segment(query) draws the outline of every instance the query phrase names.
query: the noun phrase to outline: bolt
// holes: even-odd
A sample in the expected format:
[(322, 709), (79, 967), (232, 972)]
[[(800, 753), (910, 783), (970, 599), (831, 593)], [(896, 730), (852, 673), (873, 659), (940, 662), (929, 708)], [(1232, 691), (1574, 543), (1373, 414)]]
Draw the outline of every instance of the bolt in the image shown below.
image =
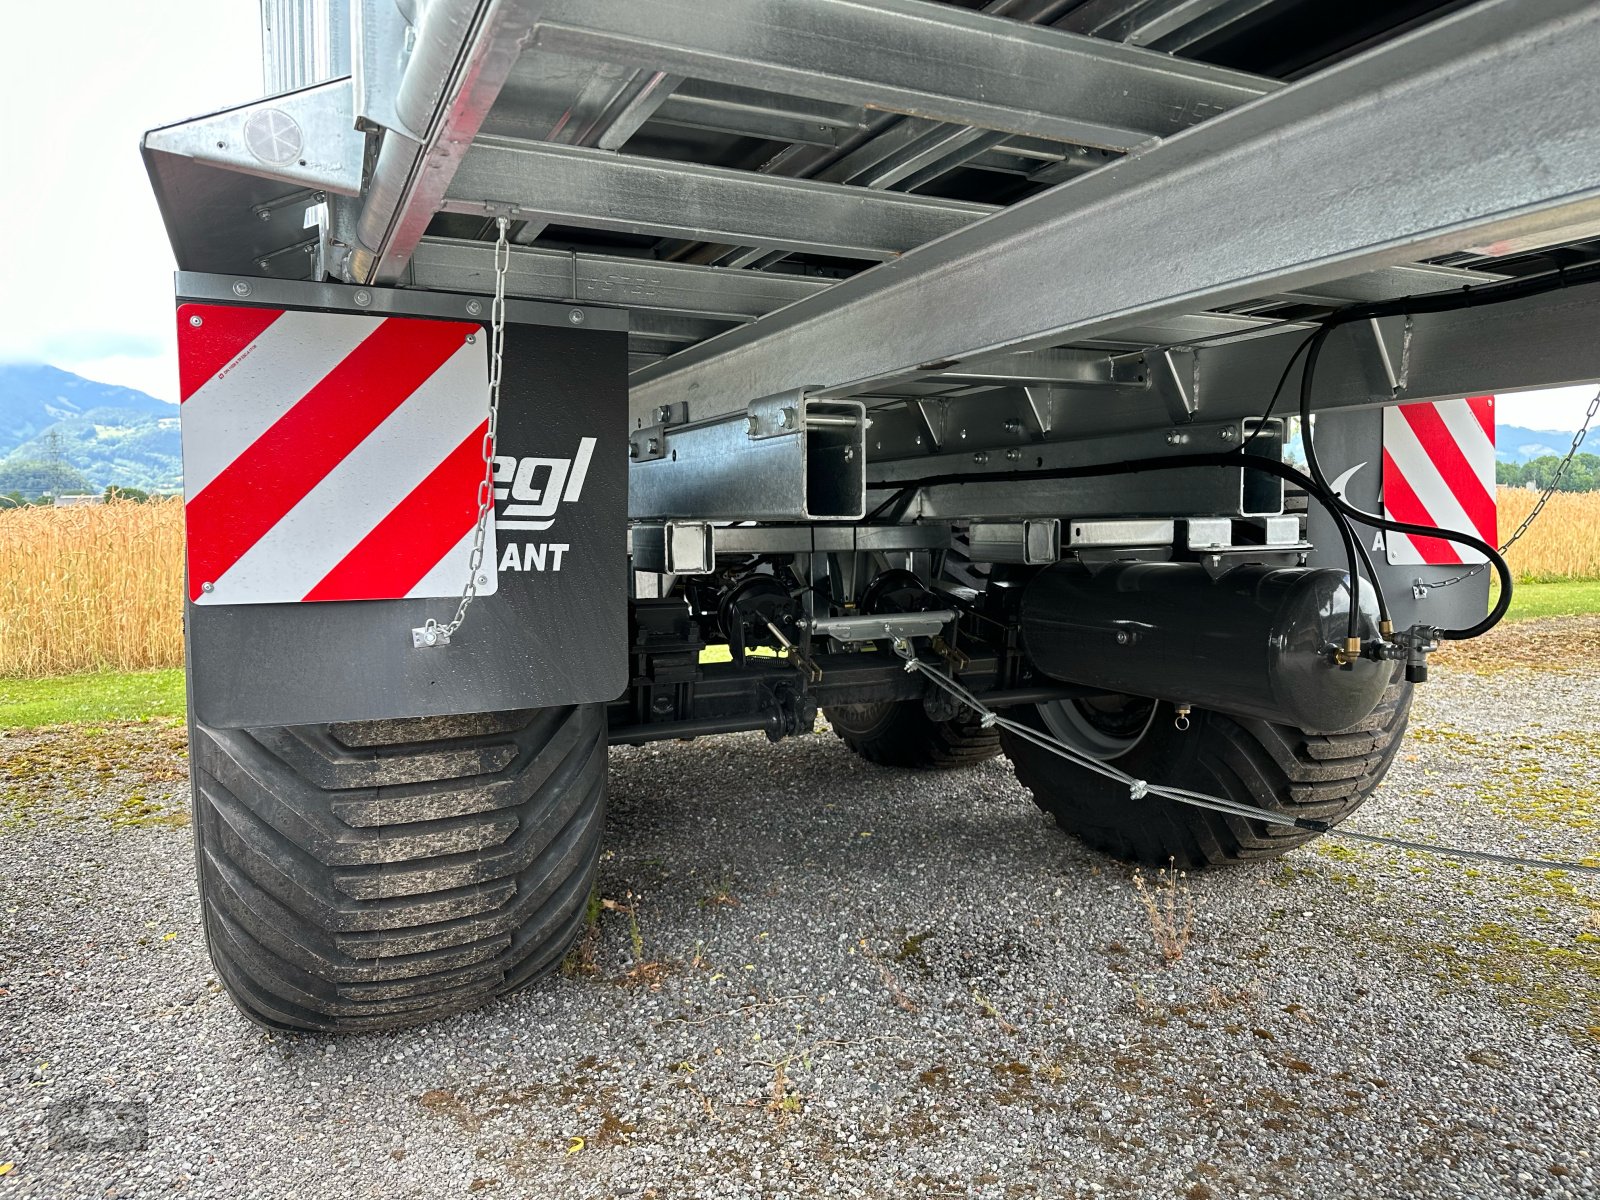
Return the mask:
[(487, 576), (481, 574), (477, 576), (477, 582), (479, 586), (486, 586), (489, 581)]
[(1022, 452), (1019, 448), (1014, 447), (1007, 449), (1006, 454), (1007, 459), (1014, 462), (1020, 460), (1022, 456)]
[(468, 301), (466, 305), (466, 310), (468, 314), (475, 317), (481, 315), (483, 307), (479, 300), (474, 299)]
[(476, 340), (476, 336), (473, 334), (467, 334), (465, 340), (467, 344), (475, 344)]
[(582, 310), (576, 308), (569, 310), (568, 317), (569, 322), (575, 325), (581, 325), (585, 320), (585, 315)]
[(1235, 430), (1230, 427), (1225, 427), (1219, 430), (1219, 438), (1224, 442), (1230, 442), (1234, 440), (1235, 436)]
[(855, 454), (854, 447), (850, 446), (845, 447), (843, 456), (845, 461), (853, 461)]
[(923, 439), (922, 435), (918, 434), (915, 438), (915, 444), (919, 446), (923, 444)]
[(1022, 421), (1017, 418), (1010, 418), (1005, 421), (1004, 426), (1007, 432), (1014, 433), (1020, 432), (1023, 426)]
[(1166, 440), (1169, 445), (1180, 445), (1185, 443), (1188, 439), (1187, 435), (1177, 430), (1169, 430), (1166, 435)]
[(427, 646), (433, 646), (437, 644), (438, 640), (438, 633), (432, 628), (425, 630), (423, 636), (423, 640)]
[(647, 440), (647, 452), (652, 455), (658, 454), (660, 445), (659, 438), (652, 437)]
[(1423, 600), (1428, 596), (1428, 588), (1419, 581), (1414, 583), (1412, 587), (1413, 598), (1418, 601)]
[(665, 424), (670, 420), (672, 413), (671, 406), (666, 404), (657, 407), (656, 414), (658, 422)]
[(252, 291), (251, 285), (246, 280), (239, 280), (234, 283), (232, 287), (234, 294), (242, 298), (250, 295)]
[(192, 315), (189, 319), (189, 324), (193, 327), (197, 328), (203, 326), (203, 318), (198, 315)]
[(966, 439), (968, 435), (967, 430), (964, 428), (960, 430), (959, 436), (962, 440)]
[(260, 221), (267, 222), (271, 220), (272, 214), (270, 210), (266, 209), (260, 209), (257, 214)]
[(785, 406), (779, 412), (777, 422), (780, 428), (791, 428), (797, 416), (796, 411), (793, 407)]
[(213, 592), (215, 588), (214, 582), (207, 581), (202, 583), (202, 592), (208, 594)]
[(973, 463), (980, 465), (986, 464), (988, 460), (988, 453), (985, 451), (978, 451), (973, 454)]
[(1118, 645), (1126, 645), (1130, 640), (1130, 636), (1126, 630), (1119, 630), (1116, 634), (1115, 639)]
[(630, 441), (628, 449), (628, 457), (632, 460), (638, 460), (640, 453), (640, 448), (637, 442)]
[(267, 270), (269, 266), (268, 260), (264, 258), (256, 259), (256, 266), (261, 270)]
[(760, 428), (760, 422), (757, 416), (753, 414), (749, 414), (746, 418), (746, 426), (747, 434), (754, 435), (758, 433)]
[(360, 307), (367, 307), (371, 305), (373, 300), (372, 293), (364, 288), (355, 292), (353, 299), (354, 303)]

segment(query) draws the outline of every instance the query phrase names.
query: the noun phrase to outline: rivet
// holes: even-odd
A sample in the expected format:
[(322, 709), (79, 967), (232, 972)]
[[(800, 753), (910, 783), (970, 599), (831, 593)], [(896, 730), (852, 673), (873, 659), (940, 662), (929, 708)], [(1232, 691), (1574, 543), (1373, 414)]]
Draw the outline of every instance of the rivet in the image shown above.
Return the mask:
[(203, 593), (212, 593), (216, 587), (213, 582), (208, 581), (202, 583), (201, 588)]
[(373, 301), (372, 293), (364, 288), (354, 293), (353, 300), (356, 305), (362, 307), (367, 307), (371, 305)]
[(475, 299), (467, 301), (466, 308), (467, 313), (472, 316), (480, 316), (483, 310), (483, 307), (480, 301)]
[(197, 328), (203, 326), (203, 318), (197, 315), (192, 315), (189, 319), (189, 324), (193, 327)]
[(251, 285), (246, 280), (240, 280), (233, 283), (232, 290), (238, 297), (248, 297), (252, 291)]
[(569, 310), (568, 317), (569, 322), (575, 325), (583, 324), (586, 316), (582, 310), (574, 308)]

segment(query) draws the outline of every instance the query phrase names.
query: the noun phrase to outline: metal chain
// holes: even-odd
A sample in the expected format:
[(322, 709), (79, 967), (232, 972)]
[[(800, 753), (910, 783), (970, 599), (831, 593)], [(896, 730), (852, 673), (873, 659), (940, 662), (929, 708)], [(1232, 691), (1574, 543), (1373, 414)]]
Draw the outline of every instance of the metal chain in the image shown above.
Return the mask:
[[(1525, 534), (1540, 514), (1557, 489), (1558, 485), (1577, 454), (1586, 437), (1590, 424), (1600, 412), (1600, 389), (1591, 400), (1584, 418), (1575, 434), (1568, 450), (1557, 466), (1548, 485), (1544, 489), (1533, 507), (1516, 529), (1498, 550), (1502, 557)], [(1451, 586), (1470, 578), (1486, 569), (1489, 564), (1483, 563), (1455, 576), (1435, 582), (1423, 582), (1421, 586), (1431, 589)]]
[(468, 576), (453, 618), (444, 626), (431, 616), (417, 633), (422, 646), (446, 645), (463, 625), (468, 609), (477, 596), (489, 521), (494, 509), (494, 449), (497, 433), (502, 377), (505, 316), (505, 289), (510, 260), (510, 248), (508, 237), (509, 217), (497, 218), (498, 235), (494, 257), (494, 292), (491, 310), (491, 330), (488, 422), (481, 446), (484, 474), (479, 483), (477, 499), (478, 511), (469, 563)]
[(1331, 826), (1323, 821), (1297, 817), (1207, 793), (1150, 782), (1131, 775), (1112, 764), (1078, 750), (1050, 734), (1008, 718), (988, 708), (982, 701), (954, 678), (919, 658), (909, 642), (903, 639), (895, 643), (895, 652), (904, 660), (906, 672), (918, 672), (942, 690), (978, 714), (982, 728), (999, 727), (1024, 740), (1127, 787), (1131, 801), (1153, 796), (1179, 803), (1273, 825), (1296, 828), (1318, 834), (1451, 858), (1493, 862), (1520, 867), (1600, 875), (1600, 863), (1528, 858), (1434, 843), (1412, 841)]

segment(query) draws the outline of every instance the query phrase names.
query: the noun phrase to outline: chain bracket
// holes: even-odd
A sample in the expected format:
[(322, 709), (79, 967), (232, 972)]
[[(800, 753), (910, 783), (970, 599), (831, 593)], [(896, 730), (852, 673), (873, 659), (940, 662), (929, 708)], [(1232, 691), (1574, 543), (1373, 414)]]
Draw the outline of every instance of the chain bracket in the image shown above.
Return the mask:
[(505, 319), (505, 290), (510, 261), (510, 247), (508, 238), (509, 218), (502, 216), (497, 219), (497, 237), (494, 262), (494, 291), (491, 312), (491, 334), (488, 425), (481, 446), (484, 474), (479, 483), (477, 500), (478, 510), (466, 580), (453, 619), (443, 624), (431, 617), (421, 626), (411, 629), (413, 649), (429, 649), (447, 646), (462, 626), (484, 577), (481, 573), (489, 521), (494, 509), (494, 450), (497, 434), (502, 379)]

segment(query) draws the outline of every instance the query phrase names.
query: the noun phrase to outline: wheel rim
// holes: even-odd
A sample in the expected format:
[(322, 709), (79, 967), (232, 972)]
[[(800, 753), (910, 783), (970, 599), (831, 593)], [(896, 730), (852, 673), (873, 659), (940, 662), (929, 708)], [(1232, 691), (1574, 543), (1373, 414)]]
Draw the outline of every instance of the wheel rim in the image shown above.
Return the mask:
[(1157, 702), (1146, 698), (1122, 695), (1106, 695), (1047, 702), (1037, 706), (1040, 717), (1049, 732), (1074, 749), (1102, 761), (1111, 761), (1129, 752), (1143, 739), (1155, 718)]

